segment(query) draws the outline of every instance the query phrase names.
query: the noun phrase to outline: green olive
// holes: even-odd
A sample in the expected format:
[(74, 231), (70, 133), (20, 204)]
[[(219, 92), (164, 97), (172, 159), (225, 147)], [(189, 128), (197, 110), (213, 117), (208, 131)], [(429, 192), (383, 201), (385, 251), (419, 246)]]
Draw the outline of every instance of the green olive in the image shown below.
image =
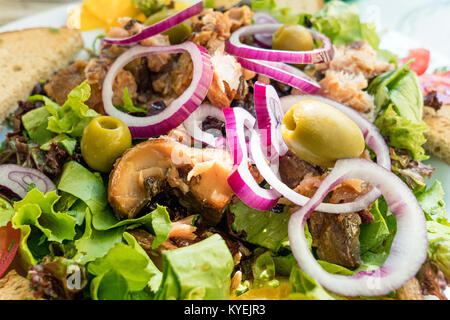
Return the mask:
[(97, 171), (104, 172), (108, 172), (111, 170), (116, 159), (122, 155), (124, 151), (131, 147), (132, 143), (132, 139), (131, 134), (128, 128), (121, 120), (107, 116), (102, 116), (92, 119), (91, 121), (84, 130), (81, 142), (81, 152), (84, 159), (91, 168)]
[(290, 150), (295, 153), (298, 157), (314, 164), (325, 167), (331, 167), (337, 159), (355, 157), (359, 157), (365, 149), (365, 141), (361, 130), (349, 117), (340, 111), (323, 102), (312, 100), (304, 100), (293, 105), (284, 116), (283, 123), (281, 128), (283, 138)]
[[(178, 44), (183, 42), (191, 35), (192, 31), (191, 25), (187, 22), (183, 22), (179, 24), (164, 32), (163, 31), (163, 35), (167, 35), (171, 44)], [(174, 10), (162, 10), (148, 17), (146, 21), (145, 20), (145, 25), (149, 26), (154, 24), (169, 17), (174, 15), (177, 12)]]
[(272, 48), (278, 50), (301, 51), (309, 51), (314, 49), (315, 47), (313, 39), (309, 31), (305, 27), (298, 25), (293, 25), (285, 24), (273, 34), (273, 41)]

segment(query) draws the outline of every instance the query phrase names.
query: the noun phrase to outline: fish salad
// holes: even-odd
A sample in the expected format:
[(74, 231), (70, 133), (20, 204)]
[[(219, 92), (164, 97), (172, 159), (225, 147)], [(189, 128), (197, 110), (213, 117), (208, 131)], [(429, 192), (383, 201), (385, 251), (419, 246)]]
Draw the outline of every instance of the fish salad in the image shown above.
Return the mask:
[[(9, 118), (10, 129), (0, 151), (0, 278), (12, 268), (29, 282), (29, 290), (36, 299), (149, 300), (218, 299), (422, 299), (431, 295), (443, 300), (450, 275), (450, 226), (445, 216), (444, 191), (440, 182), (427, 183), (435, 170), (422, 162), (429, 157), (423, 148), (427, 126), (423, 121), (424, 93), (418, 78), (425, 70), (418, 70), (417, 59), (401, 59), (387, 50), (378, 48), (380, 39), (373, 25), (360, 21), (356, 8), (340, 1), (328, 2), (315, 14), (293, 12), (268, 0), (261, 0), (224, 7), (210, 1), (191, 3), (155, 1), (132, 1), (96, 41), (88, 60), (77, 60), (42, 83), (37, 84), (27, 101), (19, 101), (19, 110)], [(96, 14), (91, 0), (83, 2), (84, 17)]]

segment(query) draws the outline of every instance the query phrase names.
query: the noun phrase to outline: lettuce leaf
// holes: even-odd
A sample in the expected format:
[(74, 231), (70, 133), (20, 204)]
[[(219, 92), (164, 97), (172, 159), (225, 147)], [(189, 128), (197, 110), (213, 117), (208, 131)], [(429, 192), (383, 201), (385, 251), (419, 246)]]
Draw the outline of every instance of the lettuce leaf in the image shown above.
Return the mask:
[(431, 187), (418, 193), (416, 193), (416, 197), (420, 205), (426, 216), (427, 220), (439, 219), (444, 217), (445, 212), (444, 191), (442, 185), (440, 181), (436, 180)]
[(425, 153), (425, 151), (422, 146), (426, 141), (424, 134), (428, 129), (427, 125), (422, 121), (418, 122), (414, 122), (405, 118), (394, 111), (393, 107), (390, 104), (385, 110), (379, 114), (374, 123), (379, 128), (382, 135), (389, 138), (388, 144), (393, 147), (401, 149), (406, 149), (414, 160), (421, 161), (425, 160), (429, 158)]
[(292, 269), (289, 280), (291, 294), (284, 299), (289, 300), (336, 300), (336, 298), (329, 293), (320, 285), (313, 279), (311, 278), (305, 273), (297, 266), (294, 266)]
[(245, 240), (250, 243), (264, 247), (275, 252), (279, 250), (283, 241), (287, 239), (288, 237), (287, 225), (290, 217), (289, 211), (289, 207), (285, 206), (282, 213), (274, 213), (270, 211), (260, 211), (250, 208), (241, 201), (230, 206), (230, 212), (234, 214), (234, 221), (231, 227), (235, 233), (245, 232)]
[(290, 8), (286, 7), (281, 8), (277, 8), (276, 0), (256, 0), (251, 2), (251, 7), (252, 11), (264, 11), (269, 13), (277, 19), (280, 23), (289, 24), (297, 24), (299, 20), (299, 16), (292, 13)]
[(59, 134), (63, 133), (75, 138), (82, 136), (84, 129), (92, 119), (100, 115), (84, 103), (89, 99), (91, 92), (91, 88), (86, 80), (77, 87), (72, 90), (68, 95), (66, 102), (61, 106), (60, 106), (45, 96), (37, 95), (30, 97), (29, 100), (33, 102), (38, 101), (44, 102), (44, 106), (49, 114), (48, 121), (47, 130)]
[(256, 259), (252, 265), (253, 280), (252, 287), (256, 288), (265, 287), (271, 287), (275, 288), (279, 286), (279, 281), (275, 278), (276, 274), (276, 265), (273, 257), (271, 251), (267, 251), (264, 253), (259, 255)]
[(429, 244), (428, 251), (428, 255), (438, 266), (444, 274), (444, 275), (448, 282), (450, 278), (450, 223), (440, 223), (436, 221), (427, 221), (428, 238)]
[(29, 245), (28, 241), (33, 228), (35, 230), (34, 235), (40, 235), (38, 242), (33, 247), (35, 248), (41, 242), (47, 241), (48, 242), (53, 241), (61, 243), (65, 240), (74, 240), (76, 233), (75, 229), (76, 223), (76, 219), (64, 212), (57, 212), (53, 209), (60, 197), (55, 191), (45, 194), (41, 193), (38, 189), (35, 188), (28, 192), (26, 196), (23, 200), (14, 203), (14, 213), (11, 219), (13, 227), (21, 230), (22, 237), (21, 238), (19, 249), (26, 263), (30, 265), (36, 264), (41, 256), (41, 254), (36, 254)]
[(108, 204), (107, 199), (107, 192), (103, 181), (99, 173), (93, 173), (83, 166), (75, 161), (72, 161), (65, 164), (59, 182), (57, 186), (58, 190), (63, 191), (76, 197), (86, 203), (86, 204), (94, 215), (98, 212), (101, 212), (107, 209)]
[(73, 151), (74, 152), (76, 147), (77, 141), (75, 138), (72, 138), (64, 134), (60, 134), (54, 137), (53, 137), (45, 142), (41, 145), (40, 149), (44, 151), (49, 151), (52, 143), (55, 143), (66, 150), (69, 154), (69, 155), (73, 155)]
[(14, 210), (10, 202), (5, 199), (1, 197), (0, 198), (0, 227), (3, 227), (7, 225), (11, 220), (12, 215), (14, 214)]
[(126, 113), (141, 113), (145, 115), (149, 112), (145, 109), (141, 108), (135, 106), (129, 94), (128, 87), (125, 87), (123, 94), (123, 106), (114, 106), (117, 108), (122, 111)]
[(96, 276), (91, 283), (91, 294), (94, 299), (122, 299), (129, 298), (129, 294), (133, 292), (140, 292), (149, 286), (153, 291), (158, 289), (161, 278), (161, 274), (146, 253), (139, 245), (134, 237), (125, 232), (123, 236), (125, 243), (121, 242), (116, 244), (105, 256), (94, 261), (88, 264), (88, 272)]
[(426, 124), (422, 121), (423, 109), (423, 100), (422, 91), (416, 73), (408, 69), (410, 61), (401, 67), (395, 70), (387, 72), (375, 78), (370, 84), (368, 88), (368, 93), (374, 96), (376, 119), (374, 123), (380, 130), (383, 135), (389, 138), (389, 145), (396, 148), (408, 150), (414, 160), (421, 161), (428, 158), (422, 146), (426, 141), (424, 134), (428, 129)]
[(105, 217), (105, 215), (111, 215), (106, 210), (94, 216), (93, 225), (98, 230), (110, 230), (118, 227), (127, 226), (142, 226), (144, 227), (155, 236), (155, 238), (152, 244), (152, 248), (155, 249), (162, 243), (167, 240), (172, 226), (171, 220), (166, 208), (157, 204), (157, 208), (153, 211), (141, 217), (133, 219), (129, 219), (118, 221), (109, 217)]
[(48, 119), (50, 115), (46, 107), (41, 107), (32, 110), (23, 115), (22, 119), (22, 123), (29, 136), (31, 140), (36, 142), (40, 144), (44, 144), (53, 138), (54, 133), (48, 130), (47, 129), (48, 123)]
[(378, 47), (380, 40), (373, 24), (365, 23), (361, 23), (356, 5), (350, 5), (340, 1), (330, 1), (319, 11), (313, 15), (304, 14), (300, 19), (300, 23), (306, 25), (306, 21), (312, 24), (312, 28), (324, 34), (331, 40), (334, 45), (342, 45), (356, 41), (367, 40), (370, 45), (376, 50)]
[(437, 179), (431, 187), (416, 194), (417, 199), (424, 212), (427, 222), (427, 231), (429, 244), (428, 251), (428, 257), (435, 261), (444, 274), (446, 279), (450, 279), (450, 224), (445, 216), (444, 191), (440, 182)]
[(183, 299), (194, 297), (198, 299), (212, 300), (227, 299), (230, 293), (231, 274), (234, 268), (234, 263), (230, 252), (223, 238), (219, 234), (214, 234), (208, 238), (192, 245), (174, 250), (163, 252), (163, 265), (164, 267), (161, 285), (156, 295), (156, 299), (164, 300), (171, 299)]

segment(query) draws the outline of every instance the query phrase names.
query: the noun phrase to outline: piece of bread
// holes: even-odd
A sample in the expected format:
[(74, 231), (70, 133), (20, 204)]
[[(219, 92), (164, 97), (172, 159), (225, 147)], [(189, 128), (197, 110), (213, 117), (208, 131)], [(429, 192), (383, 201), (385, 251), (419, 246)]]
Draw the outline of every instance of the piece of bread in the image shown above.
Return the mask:
[(10, 270), (4, 277), (0, 279), (0, 300), (27, 300), (34, 299), (33, 292), (30, 286), (30, 281), (24, 277), (20, 276), (15, 270)]
[(72, 61), (83, 47), (83, 41), (81, 37), (81, 33), (77, 30), (69, 29), (64, 27), (59, 29), (49, 28), (36, 28), (3, 33), (0, 34), (0, 124), (11, 113), (15, 111), (18, 101), (26, 99), (34, 87), (39, 81), (48, 79), (53, 73), (66, 66)]
[(436, 156), (440, 158), (449, 164), (450, 164), (450, 105), (444, 105), (437, 111), (430, 107), (424, 106), (424, 112), (423, 119), (429, 127), (429, 131), (425, 135), (427, 141), (424, 146), (425, 150), (431, 154)]

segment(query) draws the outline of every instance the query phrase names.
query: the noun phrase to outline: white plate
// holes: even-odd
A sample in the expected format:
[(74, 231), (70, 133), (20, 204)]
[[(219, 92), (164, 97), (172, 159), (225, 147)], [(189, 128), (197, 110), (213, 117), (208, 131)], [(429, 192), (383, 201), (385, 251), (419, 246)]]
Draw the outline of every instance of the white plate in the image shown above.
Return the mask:
[[(66, 25), (67, 15), (71, 8), (78, 3), (74, 3), (65, 5), (13, 22), (0, 28), (0, 32), (10, 31), (34, 27), (60, 27)], [(389, 50), (401, 56), (406, 56), (410, 48), (424, 47), (424, 46), (398, 32), (390, 31), (382, 35), (382, 41), (380, 46)], [(445, 192), (445, 201), (448, 207), (450, 204), (450, 166), (442, 161), (432, 157), (431, 159), (424, 162), (436, 168), (436, 170), (431, 182), (435, 179), (441, 180)], [(427, 47), (431, 52), (431, 59), (430, 70), (444, 66), (450, 66), (450, 59), (445, 55), (432, 48)], [(102, 30), (93, 30), (95, 31), (83, 32), (83, 37), (86, 47), (91, 47), (93, 42), (97, 35), (103, 32)], [(2, 140), (2, 136), (0, 132), (0, 140)], [(450, 215), (447, 211), (447, 218)], [(79, 56), (82, 58), (83, 54)]]

